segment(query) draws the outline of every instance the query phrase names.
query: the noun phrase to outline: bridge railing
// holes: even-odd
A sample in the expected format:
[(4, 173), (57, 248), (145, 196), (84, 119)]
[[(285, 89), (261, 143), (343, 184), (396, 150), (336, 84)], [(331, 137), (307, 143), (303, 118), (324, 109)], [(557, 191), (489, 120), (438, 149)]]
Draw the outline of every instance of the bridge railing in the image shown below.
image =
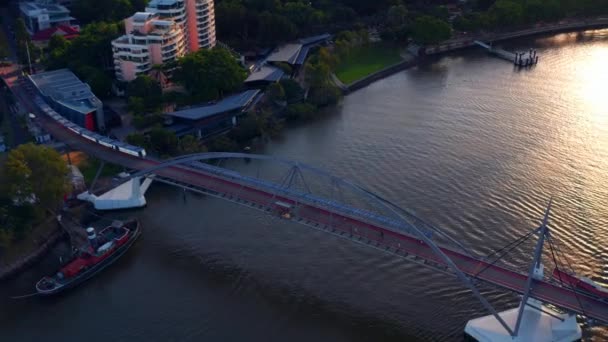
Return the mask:
[[(307, 204), (321, 208), (327, 208), (332, 211), (342, 215), (360, 220), (362, 218), (371, 223), (391, 228), (397, 232), (406, 233), (413, 236), (417, 235), (416, 231), (408, 224), (404, 222), (384, 216), (365, 210), (356, 208), (342, 204), (332, 200), (317, 196), (313, 194), (300, 191), (296, 189), (283, 187), (277, 183), (261, 179), (240, 174), (241, 173), (200, 162), (195, 162), (190, 164), (191, 167), (225, 178), (241, 183), (258, 188), (265, 191), (271, 190), (275, 194), (280, 197), (285, 197), (301, 203)], [(423, 233), (429, 238), (433, 238), (433, 232), (423, 229)]]

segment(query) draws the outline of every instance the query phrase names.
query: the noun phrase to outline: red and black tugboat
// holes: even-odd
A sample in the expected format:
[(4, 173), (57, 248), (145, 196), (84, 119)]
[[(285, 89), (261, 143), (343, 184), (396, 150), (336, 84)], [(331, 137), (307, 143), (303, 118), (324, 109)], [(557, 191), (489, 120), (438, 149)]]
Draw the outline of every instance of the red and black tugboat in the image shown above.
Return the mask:
[(41, 295), (51, 295), (56, 294), (73, 287), (85, 281), (110, 265), (126, 252), (133, 244), (140, 235), (140, 226), (138, 220), (133, 220), (125, 222), (116, 222), (97, 233), (93, 227), (87, 228), (87, 233), (89, 245), (76, 252), (72, 258), (55, 275), (43, 277), (36, 285), (37, 292)]

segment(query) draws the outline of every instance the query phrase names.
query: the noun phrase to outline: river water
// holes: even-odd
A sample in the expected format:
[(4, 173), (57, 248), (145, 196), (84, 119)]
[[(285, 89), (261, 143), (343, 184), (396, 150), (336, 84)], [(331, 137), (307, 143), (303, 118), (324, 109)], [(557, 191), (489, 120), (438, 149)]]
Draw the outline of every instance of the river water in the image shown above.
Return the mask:
[[(608, 286), (608, 257), (605, 250), (608, 230), (608, 29), (519, 40), (505, 45), (509, 48), (537, 47), (541, 62), (530, 70), (515, 70), (510, 64), (474, 49), (449, 55), (385, 79), (348, 96), (321, 119), (286, 130), (284, 136), (262, 147), (260, 153), (286, 157), (315, 165), (356, 182), (413, 211), (478, 253), (490, 253), (537, 226), (549, 197), (554, 199), (551, 227), (576, 271)], [(144, 228), (144, 236), (120, 262), (83, 286), (59, 298), (8, 300), (6, 296), (31, 292), (32, 283), (56, 263), (55, 257), (0, 287), (0, 341), (8, 341), (254, 341), (349, 341), (460, 340), (466, 320), (488, 313), (456, 279), (297, 225), (287, 224), (230, 203), (182, 192), (167, 186), (154, 185), (148, 193), (148, 208), (114, 215), (140, 217)], [(499, 310), (516, 306), (518, 297), (484, 285), (481, 290)], [(515, 249), (507, 259), (512, 266), (525, 265), (530, 259), (534, 240)], [(585, 336), (598, 341), (608, 333), (603, 329), (584, 326)]]

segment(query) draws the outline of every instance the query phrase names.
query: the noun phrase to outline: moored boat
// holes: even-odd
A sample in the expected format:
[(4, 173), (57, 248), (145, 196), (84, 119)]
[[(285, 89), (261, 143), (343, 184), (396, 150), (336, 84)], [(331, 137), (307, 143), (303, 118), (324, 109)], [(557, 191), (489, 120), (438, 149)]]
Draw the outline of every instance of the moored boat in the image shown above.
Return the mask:
[(73, 257), (57, 272), (51, 276), (46, 276), (36, 283), (36, 289), (39, 295), (51, 295), (56, 294), (73, 287), (89, 279), (110, 265), (126, 252), (133, 244), (140, 235), (140, 225), (137, 219), (125, 222), (116, 222), (109, 226), (103, 229), (98, 233), (91, 227), (87, 229), (87, 233), (89, 241), (89, 245), (76, 252)]
[(563, 283), (576, 290), (590, 294), (599, 297), (608, 299), (608, 289), (601, 286), (590, 279), (586, 277), (579, 277), (573, 274), (555, 268), (552, 275), (554, 279), (562, 283)]

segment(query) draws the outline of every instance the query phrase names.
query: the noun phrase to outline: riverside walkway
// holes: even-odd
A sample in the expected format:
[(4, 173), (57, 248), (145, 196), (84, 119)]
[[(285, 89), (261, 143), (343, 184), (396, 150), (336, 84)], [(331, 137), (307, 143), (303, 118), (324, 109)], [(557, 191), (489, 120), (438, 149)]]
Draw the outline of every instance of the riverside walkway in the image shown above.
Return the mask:
[(471, 47), (475, 45), (475, 41), (489, 41), (493, 42), (522, 37), (540, 34), (588, 29), (608, 26), (608, 17), (601, 17), (599, 18), (566, 21), (558, 23), (546, 24), (530, 28), (502, 33), (489, 33), (457, 38), (446, 41), (437, 45), (427, 47), (425, 50), (425, 55), (432, 55), (455, 50)]

